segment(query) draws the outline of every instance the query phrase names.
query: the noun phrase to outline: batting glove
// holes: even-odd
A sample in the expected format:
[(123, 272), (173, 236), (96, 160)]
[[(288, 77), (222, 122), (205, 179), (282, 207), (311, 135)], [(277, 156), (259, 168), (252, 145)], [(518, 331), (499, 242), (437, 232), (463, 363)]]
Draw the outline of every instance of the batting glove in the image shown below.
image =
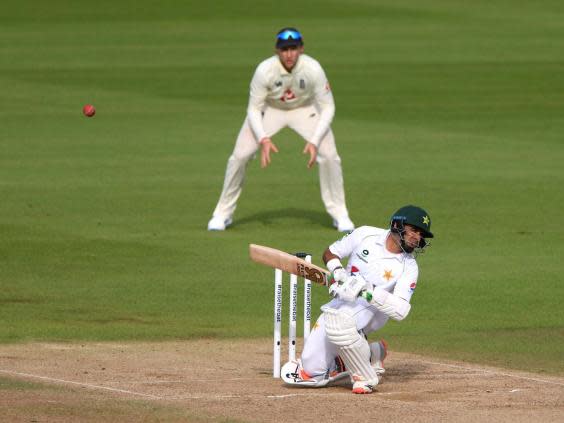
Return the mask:
[(339, 284), (343, 283), (347, 280), (348, 276), (346, 270), (342, 268), (337, 268), (332, 272), (333, 281)]
[(372, 285), (367, 282), (362, 276), (356, 275), (348, 277), (346, 281), (341, 285), (339, 285), (335, 292), (338, 298), (344, 301), (353, 302), (357, 299), (360, 294), (368, 289), (372, 290)]
[(337, 297), (337, 291), (341, 285), (345, 282), (348, 276), (345, 270), (341, 267), (334, 270), (330, 277), (329, 284), (329, 294), (333, 297)]

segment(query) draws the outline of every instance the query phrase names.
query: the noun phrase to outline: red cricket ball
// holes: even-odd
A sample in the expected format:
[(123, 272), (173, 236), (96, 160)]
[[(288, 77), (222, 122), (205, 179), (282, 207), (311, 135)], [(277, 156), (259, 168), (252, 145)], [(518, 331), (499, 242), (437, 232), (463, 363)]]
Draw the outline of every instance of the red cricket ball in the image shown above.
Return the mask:
[(90, 104), (88, 104), (83, 107), (83, 114), (88, 117), (90, 117), (94, 116), (96, 111), (94, 106)]

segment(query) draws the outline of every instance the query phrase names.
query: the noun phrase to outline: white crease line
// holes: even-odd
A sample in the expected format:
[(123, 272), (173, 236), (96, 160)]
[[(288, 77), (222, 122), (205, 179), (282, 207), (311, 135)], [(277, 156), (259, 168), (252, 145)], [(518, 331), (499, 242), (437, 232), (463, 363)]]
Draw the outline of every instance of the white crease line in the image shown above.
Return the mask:
[[(128, 394), (154, 399), (163, 400), (186, 400), (213, 399), (218, 400), (244, 398), (264, 398), (264, 395), (217, 395), (213, 396), (207, 395), (195, 395), (171, 397), (151, 395), (128, 390), (113, 388), (110, 387), (60, 379), (20, 372), (4, 370), (0, 369), (0, 373), (8, 374), (21, 377), (44, 380), (47, 381), (80, 386), (84, 387)], [(303, 394), (307, 396), (312, 394)]]
[[(207, 382), (212, 383), (217, 383), (217, 380), (205, 379), (186, 379), (182, 380), (156, 380), (152, 381), (148, 380), (140, 381), (129, 381), (125, 380), (115, 381), (108, 381), (105, 383), (114, 384), (124, 384), (128, 385), (145, 384), (161, 384), (168, 383), (175, 384), (185, 384), (192, 383), (196, 382), (201, 383)], [(252, 381), (261, 380), (261, 378), (222, 378), (221, 381)]]
[(93, 389), (97, 389), (106, 390), (114, 392), (124, 393), (139, 396), (155, 399), (164, 399), (163, 397), (126, 390), (91, 384), (80, 382), (71, 381), (43, 376), (36, 375), (12, 371), (2, 370), (0, 368), (0, 373), (3, 373), (23, 377), (45, 380), (52, 382), (56, 382), (81, 386)]
[(449, 367), (471, 371), (478, 372), (489, 373), (494, 375), (498, 375), (502, 376), (515, 378), (532, 381), (550, 384), (556, 384), (554, 385), (564, 386), (563, 382), (554, 381), (542, 379), (523, 376), (500, 372), (484, 369), (468, 367), (458, 365), (436, 362), (427, 361), (423, 360), (416, 360), (418, 361), (427, 364), (439, 365)]
[[(267, 395), (266, 398), (275, 399), (279, 399), (304, 396), (308, 397), (312, 397), (316, 396), (323, 397), (332, 396), (339, 397), (343, 396), (350, 397), (351, 391), (345, 390), (341, 392), (334, 392), (314, 393), (310, 392), (306, 393), (302, 393), (277, 395)], [(371, 394), (371, 396), (394, 395), (398, 394), (402, 394), (404, 392), (380, 392), (376, 391)]]
[(217, 400), (230, 399), (253, 398), (261, 398), (265, 397), (261, 395), (256, 396), (252, 395), (189, 395), (187, 396), (164, 397), (163, 399), (168, 401), (177, 400)]
[(325, 397), (330, 396), (341, 396), (345, 394), (349, 394), (350, 393), (346, 391), (342, 393), (335, 393), (327, 392), (322, 394), (310, 392), (306, 393), (285, 394), (279, 395), (266, 395), (266, 398), (275, 399), (279, 399), (295, 397), (300, 397), (305, 396), (310, 397), (321, 396)]
[(317, 396), (321, 397), (334, 396), (349, 396), (350, 392), (346, 391), (341, 393), (330, 392), (316, 393), (310, 391), (306, 393), (302, 393), (278, 395), (263, 395), (259, 394), (253, 395), (252, 394), (242, 395), (193, 395), (170, 397), (162, 398), (166, 400), (211, 400), (234, 399), (247, 399), (260, 398), (277, 399), (293, 397), (313, 397)]
[(118, 381), (106, 381), (106, 383), (111, 384), (123, 384), (128, 385), (149, 384), (166, 384), (164, 383), (178, 384), (192, 382), (191, 380), (166, 380), (144, 381), (134, 381), (120, 380)]

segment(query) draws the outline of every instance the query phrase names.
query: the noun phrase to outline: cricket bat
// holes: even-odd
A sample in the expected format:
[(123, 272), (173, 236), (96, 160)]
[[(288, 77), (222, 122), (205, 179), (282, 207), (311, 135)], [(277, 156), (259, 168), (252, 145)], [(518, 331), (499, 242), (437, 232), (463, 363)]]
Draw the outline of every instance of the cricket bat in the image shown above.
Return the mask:
[(303, 277), (315, 283), (327, 286), (330, 273), (328, 270), (315, 265), (295, 256), (273, 248), (254, 244), (250, 244), (249, 247), (250, 258), (255, 262), (293, 274)]

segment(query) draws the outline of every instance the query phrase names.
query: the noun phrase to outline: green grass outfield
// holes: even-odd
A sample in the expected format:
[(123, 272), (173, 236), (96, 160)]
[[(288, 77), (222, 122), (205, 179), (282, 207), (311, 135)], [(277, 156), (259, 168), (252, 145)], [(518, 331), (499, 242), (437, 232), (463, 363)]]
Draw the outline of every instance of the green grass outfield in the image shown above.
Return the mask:
[[(426, 1), (290, 1), (283, 4), (258, 1), (100, 1), (94, 2), (22, 0), (3, 3), (0, 25), (0, 342), (98, 340), (155, 340), (203, 337), (269, 337), (272, 332), (272, 270), (250, 263), (246, 246), (253, 241), (290, 251), (309, 250), (318, 264), (323, 249), (338, 237), (319, 199), (317, 172), (306, 170), (300, 139), (288, 130), (274, 138), (281, 150), (267, 171), (252, 163), (233, 227), (221, 234), (205, 231), (222, 185), (224, 168), (245, 114), (249, 82), (256, 64), (273, 52), (273, 34), (284, 25), (296, 25), (304, 33), (307, 52), (321, 61), (330, 79), (338, 108), (333, 126), (343, 163), (348, 203), (352, 219), (359, 225), (385, 226), (395, 208), (413, 202), (429, 210), (436, 238), (431, 249), (420, 258), (420, 280), (407, 321), (389, 324), (383, 332), (393, 349), (555, 374), (564, 374), (564, 258), (564, 7), (560, 1)], [(80, 108), (88, 102), (98, 107), (95, 118), (83, 118)], [(328, 295), (318, 286), (313, 290), (316, 311)]]

